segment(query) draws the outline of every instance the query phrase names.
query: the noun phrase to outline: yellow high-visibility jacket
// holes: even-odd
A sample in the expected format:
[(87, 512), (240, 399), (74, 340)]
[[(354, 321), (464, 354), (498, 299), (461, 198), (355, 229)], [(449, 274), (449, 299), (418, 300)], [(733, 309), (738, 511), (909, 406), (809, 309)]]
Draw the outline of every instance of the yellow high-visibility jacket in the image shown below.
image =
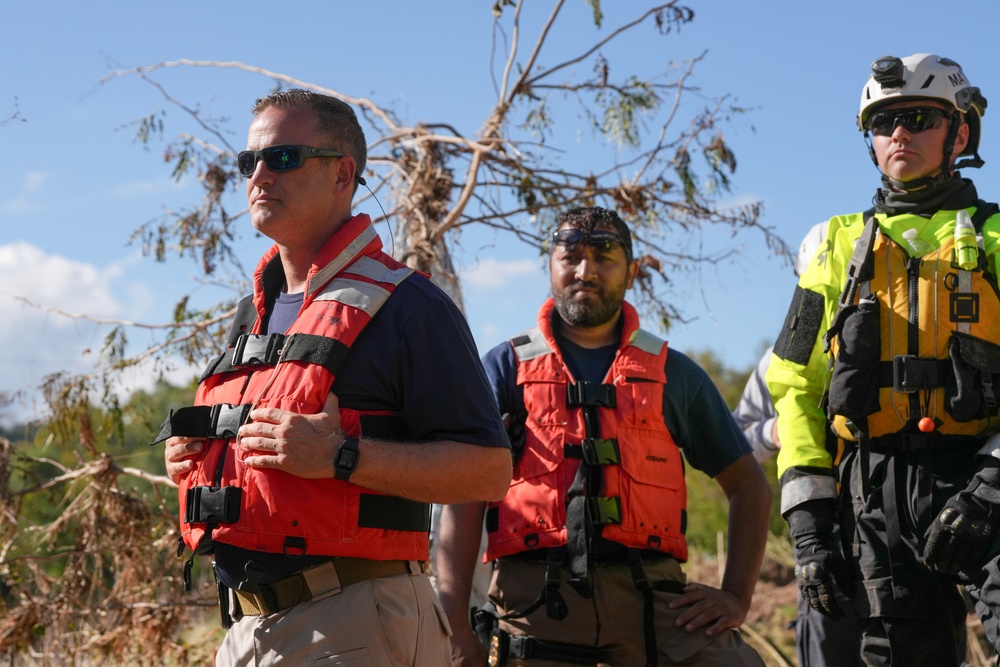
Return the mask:
[[(836, 216), (829, 221), (826, 238), (800, 278), (786, 322), (776, 344), (766, 379), (778, 413), (778, 474), (782, 481), (782, 514), (808, 500), (836, 497), (833, 469), (837, 452), (827, 446), (829, 423), (840, 438), (849, 440), (858, 427), (872, 440), (900, 433), (919, 434), (919, 419), (932, 418), (937, 436), (984, 436), (996, 431), (1000, 421), (992, 394), (992, 380), (997, 380), (996, 400), (1000, 403), (1000, 292), (997, 287), (997, 255), (1000, 248), (1000, 214), (991, 215), (982, 225), (977, 251), (978, 265), (972, 270), (962, 270), (954, 259), (956, 210), (939, 211), (932, 216), (875, 214), (878, 226), (871, 257), (873, 272), (869, 280), (861, 281), (851, 303), (866, 299), (878, 322), (876, 340), (870, 330), (863, 333), (861, 342), (876, 346), (875, 357), (855, 368), (868, 392), (864, 416), (826, 414), (826, 400), (840, 398), (828, 394), (842, 336), (832, 336), (830, 351), (825, 351), (825, 336), (835, 319), (855, 246), (865, 227), (864, 213)], [(912, 262), (902, 233), (912, 228), (932, 249)], [(956, 399), (956, 376), (965, 392)], [(964, 210), (974, 217), (975, 206)]]

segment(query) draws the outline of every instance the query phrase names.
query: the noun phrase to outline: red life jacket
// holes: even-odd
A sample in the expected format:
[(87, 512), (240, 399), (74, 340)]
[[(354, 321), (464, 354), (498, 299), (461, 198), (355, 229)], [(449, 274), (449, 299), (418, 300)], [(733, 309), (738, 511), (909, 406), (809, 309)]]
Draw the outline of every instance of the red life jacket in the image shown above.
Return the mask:
[[(490, 505), (487, 515), (488, 543), (485, 560), (535, 549), (567, 545), (567, 496), (583, 460), (600, 467), (600, 489), (586, 489), (587, 520), (601, 525), (603, 537), (629, 547), (657, 550), (685, 562), (686, 489), (681, 454), (665, 424), (662, 411), (667, 343), (639, 328), (638, 314), (630, 304), (623, 302), (624, 325), (620, 347), (602, 385), (576, 382), (565, 364), (552, 332), (551, 317), (555, 302), (549, 298), (538, 313), (538, 327), (511, 341), (518, 359), (517, 384), (522, 387), (527, 414), (524, 447), (515, 466), (510, 490), (502, 501)], [(596, 410), (599, 433), (587, 433), (586, 410)]]
[[(252, 407), (273, 407), (302, 414), (321, 412), (338, 371), (353, 342), (398, 285), (414, 271), (381, 252), (381, 243), (367, 216), (359, 215), (346, 222), (324, 245), (308, 274), (302, 309), (286, 334), (259, 335), (265, 309), (264, 274), (278, 253), (276, 245), (258, 263), (252, 304), (257, 316), (247, 332), (234, 337), (233, 345), (209, 366), (199, 385), (194, 406), (172, 413), (160, 435), (199, 435), (211, 437), (194, 470), (182, 477), (179, 490), (183, 540), (190, 549), (207, 553), (213, 541), (262, 552), (426, 561), (428, 554), (429, 505), (378, 493), (337, 479), (303, 479), (282, 471), (247, 467), (235, 446), (235, 433)], [(347, 435), (359, 437), (365, 413), (341, 407), (342, 428)], [(238, 319), (238, 329), (249, 327)]]

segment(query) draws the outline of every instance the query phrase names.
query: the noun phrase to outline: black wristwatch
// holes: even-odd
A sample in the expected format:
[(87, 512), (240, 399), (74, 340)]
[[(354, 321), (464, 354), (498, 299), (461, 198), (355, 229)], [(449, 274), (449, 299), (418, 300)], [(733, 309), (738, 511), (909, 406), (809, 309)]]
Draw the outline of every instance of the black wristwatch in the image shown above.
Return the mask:
[(346, 437), (339, 446), (334, 456), (335, 478), (343, 481), (347, 481), (356, 469), (359, 458), (359, 439), (352, 437)]

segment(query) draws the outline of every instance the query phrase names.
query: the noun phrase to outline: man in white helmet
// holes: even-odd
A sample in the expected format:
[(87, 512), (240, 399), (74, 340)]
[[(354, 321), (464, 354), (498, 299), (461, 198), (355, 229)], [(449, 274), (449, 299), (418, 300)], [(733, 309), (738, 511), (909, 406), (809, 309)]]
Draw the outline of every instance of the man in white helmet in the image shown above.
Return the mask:
[[(920, 53), (904, 58), (886, 56), (875, 61), (863, 90), (857, 122), (882, 177), (872, 210), (831, 218), (827, 225), (828, 253), (810, 263), (801, 276), (766, 377), (777, 408), (782, 515), (788, 520), (796, 557), (796, 576), (802, 594), (813, 608), (834, 618), (843, 613), (834, 596), (834, 577), (852, 600), (859, 619), (862, 661), (871, 665), (958, 665), (963, 662), (966, 607), (955, 583), (967, 585), (992, 645), (1000, 647), (1000, 572), (998, 568), (1000, 507), (1000, 438), (992, 439), (1000, 423), (1000, 311), (996, 259), (1000, 249), (1000, 216), (956, 170), (983, 165), (977, 151), (986, 100), (954, 60)], [(844, 559), (835, 544), (834, 524), (840, 523)]]

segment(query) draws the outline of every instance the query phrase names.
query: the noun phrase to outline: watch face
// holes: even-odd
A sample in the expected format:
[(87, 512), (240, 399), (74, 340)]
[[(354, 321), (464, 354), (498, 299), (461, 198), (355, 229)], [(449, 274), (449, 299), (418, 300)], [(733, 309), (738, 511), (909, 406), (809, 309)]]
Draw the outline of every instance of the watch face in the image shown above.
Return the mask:
[(334, 459), (335, 477), (346, 482), (353, 473), (357, 466), (359, 458), (359, 452), (358, 448), (359, 442), (357, 438), (346, 438), (338, 449)]
[(349, 449), (346, 447), (341, 447), (338, 454), (337, 465), (339, 467), (352, 470), (356, 467), (358, 459), (358, 451), (355, 449)]

